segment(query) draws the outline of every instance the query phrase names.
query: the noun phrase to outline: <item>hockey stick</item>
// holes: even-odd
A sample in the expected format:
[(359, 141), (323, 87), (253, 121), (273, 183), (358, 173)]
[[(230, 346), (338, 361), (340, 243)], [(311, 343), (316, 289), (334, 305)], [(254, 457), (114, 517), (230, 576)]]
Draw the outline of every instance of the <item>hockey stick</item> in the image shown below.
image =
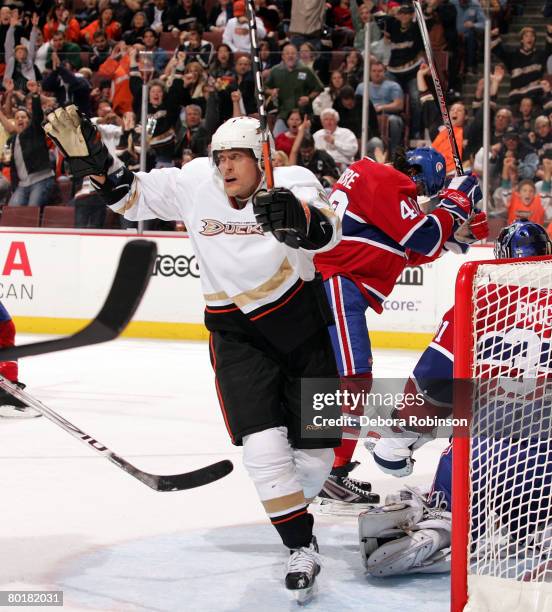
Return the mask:
[(253, 0), (246, 0), (247, 15), (249, 22), (249, 34), (251, 46), (252, 65), (255, 87), (255, 93), (259, 115), (261, 133), (263, 162), (265, 172), (267, 188), (271, 190), (274, 186), (274, 181), (268, 130), (268, 123), (266, 110), (265, 106), (261, 64), (256, 21), (254, 4)]
[(225, 476), (233, 470), (233, 464), (228, 460), (224, 460), (191, 472), (171, 475), (156, 475), (145, 472), (137, 468), (121, 457), (97, 440), (71, 423), (38, 400), (0, 375), (0, 389), (29, 406), (85, 444), (123, 470), (132, 476), (156, 491), (176, 491), (194, 488), (208, 484)]
[(460, 176), (464, 174), (461, 158), (447, 106), (439, 75), (436, 68), (426, 23), (423, 14), (422, 8), (419, 0), (414, 0), (413, 3), (417, 18), (427, 58), (428, 64), (430, 69), (443, 122), (448, 135), (457, 176)]
[(157, 250), (155, 243), (151, 241), (141, 240), (133, 240), (126, 244), (121, 255), (116, 273), (108, 295), (102, 308), (94, 320), (81, 330), (73, 335), (53, 340), (44, 341), (18, 346), (0, 349), (0, 361), (9, 361), (24, 357), (80, 347), (108, 341), (117, 337), (125, 329), (136, 310), (147, 287), (155, 261)]

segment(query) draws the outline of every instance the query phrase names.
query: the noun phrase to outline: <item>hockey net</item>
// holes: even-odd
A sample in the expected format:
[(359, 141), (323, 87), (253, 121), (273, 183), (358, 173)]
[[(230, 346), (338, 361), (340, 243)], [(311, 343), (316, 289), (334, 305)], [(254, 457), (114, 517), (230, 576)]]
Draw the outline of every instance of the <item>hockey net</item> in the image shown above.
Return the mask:
[(455, 309), (455, 378), (473, 381), (462, 399), (471, 406), (469, 430), (455, 432), (453, 451), (452, 612), (552, 612), (552, 257), (485, 262), (471, 262), (463, 266), (457, 278)]

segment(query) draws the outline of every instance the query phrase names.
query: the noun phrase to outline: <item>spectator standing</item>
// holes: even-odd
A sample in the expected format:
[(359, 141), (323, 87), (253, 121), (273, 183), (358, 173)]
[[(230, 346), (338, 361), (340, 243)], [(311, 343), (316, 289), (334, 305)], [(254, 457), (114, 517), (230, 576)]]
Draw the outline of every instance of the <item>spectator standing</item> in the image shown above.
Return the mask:
[(186, 40), (180, 45), (179, 50), (186, 52), (186, 64), (194, 61), (199, 63), (204, 69), (208, 68), (214, 53), (214, 48), (212, 43), (201, 38), (204, 32), (202, 24), (196, 23), (191, 26), (187, 32), (181, 34), (181, 36), (186, 36)]
[(39, 85), (35, 82), (29, 81), (27, 85), (31, 95), (31, 114), (26, 110), (20, 109), (16, 111), (14, 119), (16, 132), (8, 142), (11, 152), (11, 163), (10, 168), (13, 193), (9, 202), (10, 206), (42, 206), (48, 203), (50, 194), (54, 184), (54, 173), (50, 164), (49, 152), (44, 131), (42, 125), (44, 117), (39, 92)]
[(98, 71), (99, 67), (107, 60), (111, 53), (114, 43), (108, 40), (107, 36), (103, 30), (97, 30), (93, 36), (93, 41), (92, 50), (89, 59), (89, 65), (93, 72)]
[(538, 156), (533, 148), (528, 144), (520, 142), (519, 136), (515, 128), (511, 127), (505, 131), (502, 140), (502, 144), (491, 147), (490, 170), (490, 174), (496, 184), (503, 173), (503, 167), (506, 157), (514, 157), (516, 161), (517, 173), (520, 180), (527, 179), (533, 180), (535, 176), (539, 163)]
[(212, 59), (209, 68), (209, 75), (215, 79), (225, 79), (228, 85), (234, 78), (234, 73), (233, 69), (234, 65), (234, 60), (232, 51), (228, 45), (222, 43), (217, 49), (215, 54)]
[(291, 16), (288, 35), (291, 43), (298, 49), (303, 42), (308, 42), (312, 43), (316, 50), (320, 49), (322, 33), (325, 23), (324, 23), (326, 8), (326, 4), (325, 0), (300, 0), (291, 3)]
[(492, 49), (495, 55), (503, 62), (510, 73), (510, 90), (508, 96), (508, 101), (511, 107), (517, 106), (523, 97), (529, 97), (539, 103), (544, 93), (541, 80), (544, 73), (547, 59), (552, 52), (552, 24), (546, 24), (546, 42), (544, 50), (539, 50), (536, 46), (536, 33), (533, 27), (525, 27), (520, 30), (520, 44), (518, 48), (514, 49), (504, 47), (497, 29), (493, 30)]
[(468, 75), (472, 75), (476, 73), (477, 69), (478, 33), (482, 33), (484, 29), (485, 17), (480, 4), (479, 0), (450, 0), (456, 9), (456, 29), (458, 34), (463, 42), (464, 50), (464, 72)]
[(111, 7), (107, 6), (101, 10), (99, 18), (80, 31), (83, 37), (90, 46), (93, 42), (94, 33), (98, 30), (103, 30), (109, 40), (118, 41), (121, 37), (121, 24), (115, 20), (113, 10)]
[(303, 120), (301, 113), (298, 109), (292, 109), (288, 114), (286, 121), (288, 129), (284, 132), (280, 133), (275, 139), (275, 148), (278, 150), (284, 151), (288, 157), (291, 152), (292, 147), (298, 133), (298, 129)]
[(15, 89), (25, 92), (28, 90), (26, 86), (28, 81), (40, 81), (42, 77), (39, 69), (34, 64), (38, 34), (39, 33), (38, 26), (39, 19), (37, 13), (33, 14), (31, 35), (27, 45), (23, 44), (15, 45), (15, 31), (20, 22), (17, 12), (15, 12), (11, 19), (9, 28), (6, 34), (4, 47), (6, 64), (4, 75), (4, 83), (9, 79), (13, 80)]
[(363, 79), (363, 61), (361, 53), (356, 49), (351, 49), (347, 54), (344, 61), (340, 67), (340, 70), (344, 76), (348, 85), (355, 89)]
[(43, 35), (44, 41), (48, 42), (56, 31), (65, 31), (65, 40), (78, 44), (81, 37), (81, 29), (78, 20), (73, 16), (66, 6), (64, 0), (58, 0), (49, 13), (46, 23), (43, 29)]
[(153, 2), (147, 5), (145, 9), (147, 19), (151, 27), (158, 35), (162, 32), (169, 31), (171, 27), (170, 18), (170, 11), (168, 7), (167, 0), (153, 0)]
[(532, 145), (535, 149), (542, 163), (547, 153), (552, 152), (552, 132), (550, 118), (542, 114), (535, 119), (535, 132), (529, 135), (529, 139)]
[(84, 5), (75, 16), (75, 17), (79, 23), (79, 26), (81, 30), (91, 24), (95, 20), (99, 18), (98, 1), (96, 0), (84, 0)]
[(194, 157), (204, 157), (208, 155), (208, 147), (210, 139), (210, 134), (202, 122), (202, 109), (198, 105), (190, 104), (185, 107), (185, 118), (183, 138), (179, 144), (177, 151), (178, 157), (182, 158), (186, 150), (190, 151)]
[(232, 10), (232, 4), (231, 0), (218, 0), (211, 9), (207, 21), (208, 29), (211, 31), (216, 31), (222, 33), (229, 19), (231, 19), (233, 15)]
[(143, 40), (144, 50), (152, 53), (154, 69), (154, 74), (158, 76), (162, 74), (169, 60), (167, 52), (158, 46), (158, 42), (159, 36), (156, 31), (148, 27), (143, 34)]
[(416, 76), (418, 68), (422, 62), (423, 42), (419, 30), (418, 24), (413, 22), (414, 8), (410, 3), (403, 3), (398, 9), (396, 16), (387, 16), (379, 22), (384, 31), (384, 36), (390, 41), (391, 51), (387, 72), (387, 77), (392, 79), (399, 83), (405, 93), (409, 95), (411, 118), (411, 138), (419, 139), (422, 135), (421, 105), (418, 92)]
[(351, 130), (344, 128), (338, 126), (339, 120), (339, 113), (332, 108), (324, 110), (321, 114), (322, 129), (315, 132), (313, 136), (316, 148), (325, 151), (332, 156), (338, 168), (342, 171), (353, 162), (358, 149), (358, 144), (356, 136)]
[[(91, 92), (92, 88), (88, 79), (82, 73), (74, 73), (68, 66), (63, 64), (55, 51), (51, 55), (52, 69), (47, 75), (43, 82), (43, 87), (46, 91), (51, 92), (55, 95), (58, 105), (63, 105), (71, 103), (75, 104), (83, 114), (90, 117), (92, 113), (91, 102)], [(83, 67), (82, 71), (90, 70)]]
[[(404, 94), (402, 89), (396, 81), (385, 78), (385, 66), (380, 62), (376, 61), (371, 63), (370, 68), (370, 82), (369, 93), (370, 101), (373, 105), (375, 111), (378, 115), (383, 114), (387, 116), (389, 143), (389, 157), (392, 158), (397, 147), (403, 142), (404, 136), (404, 122), (401, 115), (404, 109)], [(356, 93), (361, 96), (364, 96), (364, 85), (362, 82), (357, 88)]]
[(82, 62), (80, 54), (80, 48), (77, 44), (65, 41), (65, 32), (58, 31), (53, 34), (47, 56), (46, 64), (46, 68), (50, 70), (52, 69), (52, 61), (51, 57), (53, 52), (57, 53), (61, 61), (69, 63), (73, 69), (77, 70), (82, 67)]
[(143, 43), (143, 37), (145, 32), (149, 25), (146, 15), (143, 11), (138, 11), (133, 16), (131, 20), (131, 28), (123, 32), (122, 38), (128, 46), (138, 43)]
[[(181, 57), (171, 86), (166, 93), (163, 83), (159, 80), (152, 80), (148, 85), (147, 132), (148, 143), (151, 151), (156, 157), (156, 168), (169, 167), (173, 165), (174, 152), (176, 139), (175, 127), (181, 105), (190, 102), (189, 92), (183, 88), (183, 80), (184, 66)], [(141, 117), (142, 100), (141, 95), (143, 81), (139, 71), (137, 59), (137, 49), (132, 47), (129, 53), (130, 63), (130, 89), (133, 96), (133, 111), (136, 117)]]
[(187, 31), (192, 25), (199, 24), (205, 28), (207, 24), (207, 20), (205, 12), (202, 6), (194, 0), (181, 0), (178, 4), (172, 8), (169, 19), (171, 31), (176, 34), (179, 31)]
[(98, 76), (111, 81), (111, 88), (110, 97), (111, 103), (116, 114), (121, 115), (126, 112), (132, 111), (132, 96), (129, 83), (130, 59), (124, 42), (120, 41), (114, 46), (108, 59), (99, 67)]
[(308, 112), (312, 101), (323, 89), (321, 82), (310, 69), (298, 64), (298, 55), (296, 47), (291, 44), (286, 44), (282, 51), (282, 62), (271, 70), (265, 85), (272, 98), (277, 96), (278, 104), (278, 118), (273, 131), (275, 137), (287, 128), (284, 120), (291, 109), (298, 108), (303, 112)]
[[(246, 15), (245, 2), (240, 0), (233, 3), (233, 12), (234, 16), (226, 24), (223, 35), (223, 42), (229, 46), (233, 52), (241, 51), (244, 52), (251, 52), (251, 45), (249, 35), (249, 31), (248, 20)], [(265, 38), (266, 34), (266, 30), (262, 21), (259, 17), (255, 17), (257, 28), (258, 39), (261, 40)]]
[(332, 156), (325, 151), (316, 149), (313, 137), (309, 134), (310, 123), (306, 118), (299, 128), (297, 137), (294, 142), (289, 158), (290, 165), (298, 165), (306, 168), (315, 174), (317, 178), (324, 187), (328, 189), (336, 182), (339, 177), (340, 173)]
[(346, 84), (345, 78), (341, 71), (335, 70), (331, 72), (329, 86), (324, 88), (324, 89), (312, 102), (313, 113), (319, 116), (322, 110), (332, 107), (341, 90)]

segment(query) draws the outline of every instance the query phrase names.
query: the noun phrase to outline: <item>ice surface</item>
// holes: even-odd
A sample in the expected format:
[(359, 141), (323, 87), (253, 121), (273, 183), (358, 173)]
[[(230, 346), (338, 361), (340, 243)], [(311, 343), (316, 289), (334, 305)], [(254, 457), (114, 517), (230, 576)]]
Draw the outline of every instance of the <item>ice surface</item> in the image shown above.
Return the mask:
[[(63, 589), (65, 598), (64, 610), (136, 611), (272, 611), (297, 610), (281, 586), (286, 554), (265, 517), (253, 487), (240, 463), (240, 450), (230, 444), (218, 408), (206, 344), (121, 339), (113, 343), (21, 361), (21, 378), (36, 396), (91, 435), (143, 469), (160, 473), (187, 471), (226, 457), (234, 461), (235, 472), (217, 483), (187, 492), (156, 493), (133, 479), (44, 419), (0, 420), (0, 483), (3, 501), (0, 528), (0, 589)], [(355, 521), (351, 518), (317, 517), (316, 531), (324, 560), (317, 599), (304, 610), (329, 612), (347, 610), (403, 612), (417, 611), (444, 612), (448, 609), (448, 574), (380, 580), (365, 577), (359, 560)], [(443, 439), (419, 449), (414, 476), (400, 482), (379, 472), (361, 446), (355, 457), (363, 463), (353, 475), (370, 480), (378, 493), (394, 491), (402, 484), (421, 485), (430, 483)], [(405, 376), (416, 362), (415, 352), (375, 351), (375, 376)], [(20, 337), (22, 343), (34, 338)]]

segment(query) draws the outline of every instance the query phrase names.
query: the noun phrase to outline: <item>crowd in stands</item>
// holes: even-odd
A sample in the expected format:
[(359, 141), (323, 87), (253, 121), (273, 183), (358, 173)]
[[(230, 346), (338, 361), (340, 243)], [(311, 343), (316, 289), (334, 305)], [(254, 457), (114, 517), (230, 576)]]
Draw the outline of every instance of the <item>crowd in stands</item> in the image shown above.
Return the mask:
[[(140, 169), (142, 85), (147, 74), (146, 169), (180, 166), (198, 156), (208, 155), (211, 135), (229, 117), (257, 112), (245, 2), (222, 0), (7, 0), (0, 10), (0, 149), (1, 153), (0, 202), (4, 208), (64, 205), (73, 212), (71, 223), (80, 228), (99, 228), (122, 222), (106, 216), (105, 205), (88, 180), (73, 181), (53, 143), (46, 138), (41, 126), (45, 116), (59, 105), (73, 103), (97, 125), (112, 155), (119, 156), (132, 170)], [(274, 165), (300, 164), (312, 170), (329, 190), (344, 168), (361, 154), (362, 111), (368, 90), (369, 119), (368, 154), (380, 162), (389, 161), (403, 147), (430, 143), (444, 154), (449, 174), (454, 174), (454, 162), (438, 106), (411, 0), (254, 0), (267, 107), (277, 150)], [(490, 193), (488, 211), (491, 217), (507, 222), (522, 216), (548, 225), (552, 220), (552, 3), (544, 2), (533, 26), (516, 27), (516, 21), (533, 1), (491, 0), (492, 37)], [(452, 123), (465, 169), (481, 173), (483, 162), (483, 101), (482, 46), (485, 14), (478, 0), (424, 0), (423, 8), (431, 42), (446, 88)], [(370, 32), (369, 84), (363, 83), (365, 24)], [(149, 229), (175, 229), (175, 223), (153, 222)], [(509, 80), (508, 98), (499, 105), (500, 87)], [(503, 39), (512, 33), (518, 36), (515, 46)], [(469, 81), (475, 84), (474, 96), (466, 92)]]

